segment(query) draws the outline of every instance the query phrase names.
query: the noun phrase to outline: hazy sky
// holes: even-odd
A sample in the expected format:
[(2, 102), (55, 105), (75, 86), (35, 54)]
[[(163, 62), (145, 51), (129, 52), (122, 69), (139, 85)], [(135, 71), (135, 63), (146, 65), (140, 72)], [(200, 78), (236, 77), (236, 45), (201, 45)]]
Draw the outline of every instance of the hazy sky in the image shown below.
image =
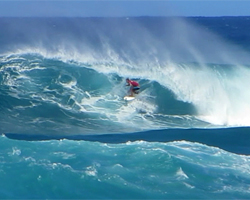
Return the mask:
[(17, 16), (21, 17), (25, 16), (63, 16), (70, 17), (68, 16), (86, 17), (99, 16), (103, 17), (110, 16), (114, 17), (121, 16), (194, 16), (250, 16), (250, 0), (160, 0), (162, 1), (154, 0), (109, 0), (111, 1), (103, 0), (80, 0), (76, 1), (72, 0), (32, 0), (28, 1), (18, 0), (14, 1), (10, 0), (0, 0), (0, 16)]

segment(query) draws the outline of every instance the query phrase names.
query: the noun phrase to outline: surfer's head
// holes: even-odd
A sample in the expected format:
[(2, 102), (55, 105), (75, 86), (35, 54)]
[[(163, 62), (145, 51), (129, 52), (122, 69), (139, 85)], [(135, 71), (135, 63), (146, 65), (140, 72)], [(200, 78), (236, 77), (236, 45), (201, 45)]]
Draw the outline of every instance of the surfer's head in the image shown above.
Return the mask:
[(126, 78), (126, 82), (129, 82), (130, 79), (128, 78)]

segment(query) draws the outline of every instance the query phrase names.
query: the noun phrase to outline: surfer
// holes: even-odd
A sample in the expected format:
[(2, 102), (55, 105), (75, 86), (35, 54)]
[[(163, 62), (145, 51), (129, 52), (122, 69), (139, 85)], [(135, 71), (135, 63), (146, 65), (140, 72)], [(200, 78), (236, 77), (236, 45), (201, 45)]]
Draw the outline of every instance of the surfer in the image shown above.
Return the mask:
[(139, 92), (140, 87), (138, 82), (131, 80), (128, 78), (126, 79), (127, 85), (125, 86), (131, 86), (130, 89), (130, 96), (134, 96), (134, 94), (138, 94)]

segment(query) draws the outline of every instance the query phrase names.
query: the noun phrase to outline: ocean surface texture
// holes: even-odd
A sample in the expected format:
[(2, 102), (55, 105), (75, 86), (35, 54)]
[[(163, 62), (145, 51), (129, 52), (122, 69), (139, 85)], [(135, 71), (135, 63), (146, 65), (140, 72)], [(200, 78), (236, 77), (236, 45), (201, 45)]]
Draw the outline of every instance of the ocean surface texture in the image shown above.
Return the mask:
[[(0, 181), (0, 199), (250, 199), (250, 194), (250, 50), (250, 17), (179, 18), (149, 17), (135, 18), (0, 18)], [(134, 101), (127, 102), (122, 99), (129, 91), (125, 81), (127, 77), (138, 81), (142, 89)]]

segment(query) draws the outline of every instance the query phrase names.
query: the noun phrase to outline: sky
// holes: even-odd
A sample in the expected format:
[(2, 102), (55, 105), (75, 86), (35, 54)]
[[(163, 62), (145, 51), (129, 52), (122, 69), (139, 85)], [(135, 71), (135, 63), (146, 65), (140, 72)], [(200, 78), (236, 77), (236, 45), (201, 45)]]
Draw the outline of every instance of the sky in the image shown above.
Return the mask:
[(0, 0), (0, 17), (32, 17), (36, 16), (41, 17), (113, 17), (148, 16), (250, 16), (250, 0), (77, 0), (79, 1), (71, 0), (25, 0), (27, 1), (19, 0)]

